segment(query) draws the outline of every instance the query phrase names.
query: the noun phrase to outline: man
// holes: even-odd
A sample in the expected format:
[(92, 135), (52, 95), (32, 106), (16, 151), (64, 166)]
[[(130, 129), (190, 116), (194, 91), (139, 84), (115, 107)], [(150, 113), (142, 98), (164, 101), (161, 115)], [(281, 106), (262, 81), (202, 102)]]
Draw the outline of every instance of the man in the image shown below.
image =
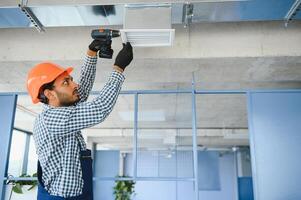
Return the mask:
[(86, 102), (93, 85), (96, 72), (97, 52), (104, 46), (111, 49), (111, 41), (109, 42), (98, 40), (94, 40), (90, 45), (85, 59), (81, 69), (79, 84), (75, 83), (71, 75), (72, 67), (65, 69), (53, 63), (41, 63), (37, 65), (29, 72), (27, 82), (27, 89), (34, 103), (43, 102), (43, 112), (39, 114), (35, 121), (33, 132), (38, 159), (38, 178), (39, 182), (38, 191), (38, 200), (93, 200), (91, 151), (87, 149), (85, 142), (79, 130), (93, 126), (103, 121), (109, 114), (112, 110), (121, 89), (122, 84), (124, 80), (123, 71), (129, 65), (133, 58), (132, 48), (130, 43), (124, 44), (122, 49), (116, 57), (112, 73), (104, 87), (95, 99), (90, 102)]

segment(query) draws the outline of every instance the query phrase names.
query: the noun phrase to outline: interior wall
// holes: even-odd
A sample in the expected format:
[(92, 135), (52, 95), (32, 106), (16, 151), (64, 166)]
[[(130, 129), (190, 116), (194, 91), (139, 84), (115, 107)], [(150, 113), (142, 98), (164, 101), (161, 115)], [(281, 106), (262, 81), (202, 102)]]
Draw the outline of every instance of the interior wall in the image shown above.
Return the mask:
[(252, 166), (255, 200), (265, 200), (269, 199), (278, 200), (294, 200), (301, 199), (300, 181), (301, 175), (301, 163), (300, 159), (301, 145), (301, 136), (300, 132), (301, 126), (301, 92), (297, 91), (275, 92), (251, 92), (248, 98), (249, 104), (249, 118), (250, 140), (250, 144), (252, 159)]

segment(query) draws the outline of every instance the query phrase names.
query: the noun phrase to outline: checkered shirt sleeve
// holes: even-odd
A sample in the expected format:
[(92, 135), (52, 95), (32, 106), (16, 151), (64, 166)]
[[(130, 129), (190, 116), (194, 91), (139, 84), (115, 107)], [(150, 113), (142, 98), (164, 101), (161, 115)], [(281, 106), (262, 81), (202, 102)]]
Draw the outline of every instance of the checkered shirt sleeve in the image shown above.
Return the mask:
[(87, 55), (84, 60), (84, 62), (81, 68), (81, 71), (79, 81), (79, 87), (78, 91), (80, 96), (80, 102), (83, 102), (87, 100), (92, 89), (96, 74), (96, 69), (97, 57), (95, 56), (89, 56)]
[(109, 114), (112, 110), (115, 104), (122, 85), (124, 79), (123, 75), (119, 73), (114, 71), (106, 84), (97, 97), (90, 102), (83, 102), (78, 104), (74, 106), (65, 107), (61, 107), (53, 109), (49, 109), (45, 111), (44, 115), (47, 119), (45, 123), (49, 131), (54, 134), (61, 134), (61, 135), (73, 133), (80, 130), (93, 126), (102, 122)]

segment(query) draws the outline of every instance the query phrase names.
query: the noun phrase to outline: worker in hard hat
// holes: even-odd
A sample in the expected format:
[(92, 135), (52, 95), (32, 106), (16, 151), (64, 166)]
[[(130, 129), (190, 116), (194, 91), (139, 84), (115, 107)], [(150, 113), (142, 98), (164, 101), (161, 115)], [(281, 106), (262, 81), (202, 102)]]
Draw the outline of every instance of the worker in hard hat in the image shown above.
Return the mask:
[(64, 199), (73, 200), (93, 200), (92, 173), (92, 166), (91, 151), (86, 148), (86, 144), (81, 134), (81, 130), (95, 125), (103, 121), (113, 109), (125, 78), (123, 72), (133, 59), (133, 53), (130, 43), (123, 44), (123, 47), (116, 57), (112, 72), (107, 82), (96, 98), (89, 102), (86, 101), (92, 88), (96, 73), (97, 53), (102, 47), (111, 48), (111, 41), (94, 40), (89, 46), (81, 71), (79, 83), (74, 82), (71, 74), (73, 67), (64, 68), (56, 64), (50, 62), (46, 62), (38, 64), (32, 68), (28, 75), (27, 84), (28, 91), (34, 103), (43, 102), (43, 112), (37, 116), (34, 125), (33, 133), (38, 159), (38, 178), (39, 182), (38, 191), (38, 200), (60, 200)]

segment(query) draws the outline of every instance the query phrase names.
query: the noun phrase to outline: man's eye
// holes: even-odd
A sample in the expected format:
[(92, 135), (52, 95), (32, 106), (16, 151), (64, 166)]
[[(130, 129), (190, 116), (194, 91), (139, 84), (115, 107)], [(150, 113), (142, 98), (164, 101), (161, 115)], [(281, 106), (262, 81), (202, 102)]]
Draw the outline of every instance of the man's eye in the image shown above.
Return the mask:
[(68, 81), (64, 81), (63, 84), (66, 85), (68, 84)]

